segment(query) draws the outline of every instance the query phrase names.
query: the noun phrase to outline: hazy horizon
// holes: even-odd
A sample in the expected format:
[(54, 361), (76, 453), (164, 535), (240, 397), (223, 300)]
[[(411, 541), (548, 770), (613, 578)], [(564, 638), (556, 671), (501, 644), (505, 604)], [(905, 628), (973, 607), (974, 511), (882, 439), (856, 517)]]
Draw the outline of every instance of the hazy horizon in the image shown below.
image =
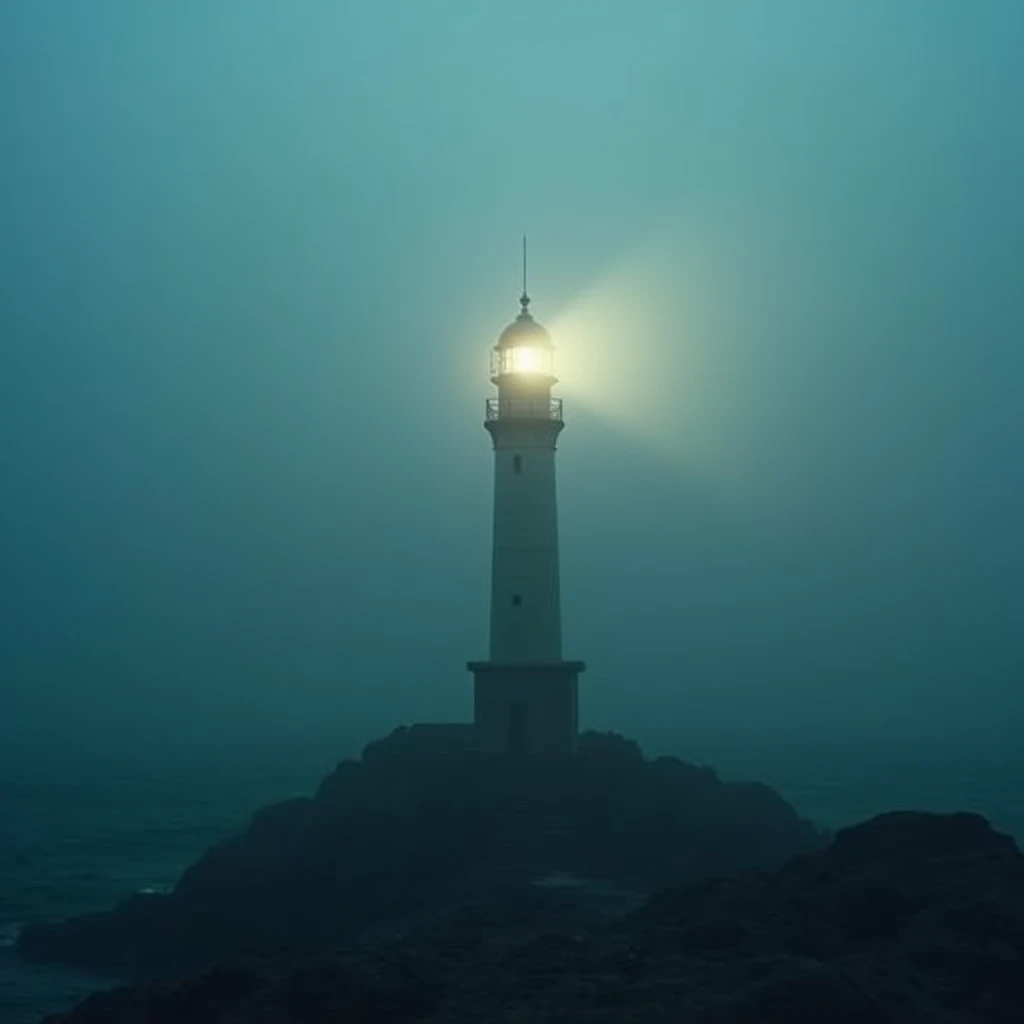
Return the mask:
[(486, 654), (492, 453), (481, 423), (490, 346), (517, 309), (520, 234), (530, 234), (532, 307), (558, 344), (566, 424), (559, 450), (559, 495), (565, 654), (588, 662), (580, 693), (582, 724), (706, 754), (716, 745), (890, 750), (1011, 749), (1024, 719), (1023, 218), (1024, 8), (1009, 2), (711, 4), (559, 2), (306, 3), (98, 0), (88, 4), (11, 2), (0, 8), (0, 427), (3, 444), (0, 682), (0, 746), (78, 748), (160, 746), (375, 736), (403, 722), (470, 718), (469, 660)]

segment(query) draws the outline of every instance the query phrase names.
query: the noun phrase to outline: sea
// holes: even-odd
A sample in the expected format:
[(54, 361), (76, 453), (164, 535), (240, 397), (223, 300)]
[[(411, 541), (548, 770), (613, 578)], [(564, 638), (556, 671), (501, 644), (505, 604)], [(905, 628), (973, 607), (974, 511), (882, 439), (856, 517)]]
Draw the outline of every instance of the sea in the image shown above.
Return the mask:
[[(22, 924), (104, 908), (134, 891), (169, 890), (184, 868), (206, 849), (240, 829), (260, 805), (310, 793), (338, 759), (358, 752), (358, 745), (348, 744), (334, 754), (322, 745), (296, 743), (235, 751), (215, 750), (95, 755), (76, 761), (65, 756), (0, 758), (0, 1020), (5, 1024), (34, 1024), (48, 1014), (69, 1008), (91, 992), (117, 985), (117, 979), (58, 967), (22, 964), (12, 946)], [(759, 780), (773, 785), (804, 815), (830, 831), (892, 808), (978, 811), (1024, 846), (1024, 753), (894, 758), (890, 755), (827, 756), (746, 750), (709, 759), (724, 778)]]

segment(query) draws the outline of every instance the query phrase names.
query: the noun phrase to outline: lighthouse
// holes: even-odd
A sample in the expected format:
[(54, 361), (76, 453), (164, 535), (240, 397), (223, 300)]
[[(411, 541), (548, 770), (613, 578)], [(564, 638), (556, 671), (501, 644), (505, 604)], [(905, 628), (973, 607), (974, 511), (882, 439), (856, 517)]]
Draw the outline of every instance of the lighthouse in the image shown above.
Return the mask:
[(557, 441), (564, 426), (562, 400), (551, 396), (555, 384), (554, 347), (548, 331), (532, 317), (526, 286), (526, 247), (523, 243), (523, 286), (518, 317), (502, 332), (492, 350), (490, 378), (498, 393), (486, 400), (484, 425), (494, 445), (494, 480), (489, 659), (467, 664), (474, 677), (474, 726), (476, 747), (483, 752), (516, 756), (548, 756), (570, 754), (575, 750), (578, 727), (578, 674), (584, 670), (583, 662), (563, 660), (562, 653), (555, 457)]

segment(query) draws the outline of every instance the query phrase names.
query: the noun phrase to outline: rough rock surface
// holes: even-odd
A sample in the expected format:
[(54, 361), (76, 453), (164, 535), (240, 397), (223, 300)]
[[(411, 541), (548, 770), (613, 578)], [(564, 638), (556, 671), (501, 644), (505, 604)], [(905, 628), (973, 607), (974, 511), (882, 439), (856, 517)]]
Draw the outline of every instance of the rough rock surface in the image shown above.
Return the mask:
[(467, 750), (458, 726), (403, 729), (367, 747), (360, 761), (343, 761), (311, 798), (295, 799), (258, 811), (245, 831), (212, 849), (186, 870), (170, 894), (133, 895), (111, 910), (24, 929), (18, 945), (23, 957), (112, 970), (126, 975), (201, 968), (241, 956), (326, 951), (364, 932), (450, 905), (481, 886), (558, 871), (588, 878), (604, 878), (649, 892), (661, 885), (734, 867), (778, 864), (791, 855), (820, 847), (825, 839), (772, 790), (762, 785), (721, 782), (713, 771), (668, 758), (646, 761), (635, 744), (614, 735), (585, 734), (578, 755), (568, 759), (518, 761), (481, 757)]
[(609, 922), (567, 895), (565, 886), (507, 886), (460, 908), (423, 919), (414, 929), (327, 956), (219, 968), (189, 980), (147, 983), (92, 997), (70, 1014), (50, 1019), (52, 1024), (290, 1024), (331, 1021), (337, 1024), (619, 1024), (1007, 1024), (1024, 1021), (1024, 859), (1010, 838), (997, 834), (978, 815), (893, 812), (840, 832), (828, 849), (795, 858), (778, 870), (711, 879), (661, 890), (636, 912)]

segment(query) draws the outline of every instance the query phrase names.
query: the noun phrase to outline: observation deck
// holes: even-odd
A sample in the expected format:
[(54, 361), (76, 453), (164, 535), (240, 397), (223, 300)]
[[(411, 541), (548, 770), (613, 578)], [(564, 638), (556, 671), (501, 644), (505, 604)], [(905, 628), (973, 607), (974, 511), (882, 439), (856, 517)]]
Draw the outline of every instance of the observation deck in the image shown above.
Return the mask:
[(502, 420), (534, 420), (563, 422), (562, 409), (562, 399), (558, 398), (490, 398), (486, 400), (485, 417), (486, 422)]

